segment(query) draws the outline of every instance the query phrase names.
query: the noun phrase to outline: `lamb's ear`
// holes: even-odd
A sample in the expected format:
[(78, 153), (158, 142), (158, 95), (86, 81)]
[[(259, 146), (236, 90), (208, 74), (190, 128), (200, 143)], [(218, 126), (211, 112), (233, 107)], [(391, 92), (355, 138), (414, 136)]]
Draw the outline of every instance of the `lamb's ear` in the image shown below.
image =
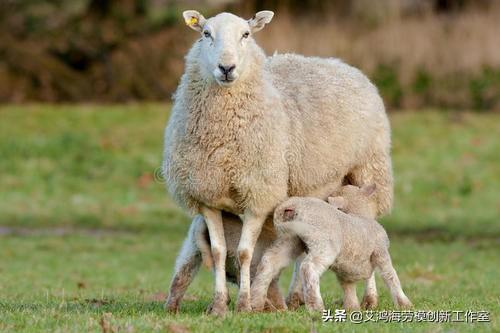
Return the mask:
[(188, 10), (183, 12), (183, 16), (186, 24), (187, 25), (194, 30), (201, 32), (206, 21), (206, 19), (198, 12), (194, 10)]
[(376, 189), (376, 185), (374, 182), (373, 184), (365, 185), (364, 184), (361, 188), (361, 192), (367, 197), (370, 197), (375, 193)]
[(256, 13), (252, 19), (248, 20), (248, 23), (250, 27), (252, 33), (254, 33), (262, 29), (266, 24), (270, 23), (274, 15), (274, 12), (265, 10), (267, 11), (260, 11)]
[(328, 197), (328, 203), (338, 209), (345, 209), (347, 206), (347, 200), (344, 198), (340, 196), (335, 196), (337, 197)]

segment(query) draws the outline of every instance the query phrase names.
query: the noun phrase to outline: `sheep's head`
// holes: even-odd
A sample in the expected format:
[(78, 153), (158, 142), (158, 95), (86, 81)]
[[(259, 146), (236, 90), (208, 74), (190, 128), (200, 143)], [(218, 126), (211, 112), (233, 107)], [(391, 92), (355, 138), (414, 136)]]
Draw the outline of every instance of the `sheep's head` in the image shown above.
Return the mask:
[(203, 75), (209, 78), (214, 78), (217, 83), (222, 86), (231, 86), (235, 81), (244, 76), (246, 72), (250, 70), (248, 64), (251, 60), (250, 51), (250, 46), (253, 41), (252, 35), (263, 28), (266, 24), (270, 22), (274, 14), (272, 11), (259, 11), (251, 20), (245, 20), (239, 17), (229, 13), (222, 13), (206, 20), (199, 12), (193, 10), (189, 10), (182, 13), (187, 25), (201, 34), (200, 45), (200, 57), (199, 62)]
[(376, 184), (371, 184), (369, 185), (365, 185), (361, 187), (350, 185), (343, 186), (337, 196), (333, 197), (328, 197), (328, 202), (335, 207), (344, 212), (350, 214), (357, 215), (362, 217), (374, 219), (376, 216), (377, 208), (372, 198), (372, 197), (376, 190)]

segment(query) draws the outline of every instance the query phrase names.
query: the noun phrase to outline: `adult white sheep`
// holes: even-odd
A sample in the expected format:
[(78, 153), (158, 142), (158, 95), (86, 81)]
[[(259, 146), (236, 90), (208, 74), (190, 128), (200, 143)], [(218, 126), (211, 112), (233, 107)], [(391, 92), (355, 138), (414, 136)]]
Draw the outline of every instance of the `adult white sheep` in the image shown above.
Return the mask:
[(356, 186), (374, 182), (379, 190), (372, 202), (378, 214), (388, 213), (392, 204), (393, 185), (390, 152), (390, 129), (383, 103), (376, 89), (360, 71), (336, 59), (311, 58), (290, 54), (267, 57), (251, 36), (270, 22), (274, 14), (269, 11), (261, 11), (248, 21), (229, 13), (223, 13), (206, 20), (200, 13), (190, 10), (183, 13), (186, 24), (201, 34), (186, 57), (185, 71), (175, 94), (171, 117), (166, 128), (163, 171), (166, 177), (169, 191), (175, 199), (192, 213), (201, 213), (204, 217), (209, 231), (215, 274), (215, 292), (211, 310), (215, 315), (227, 312), (227, 292), (225, 270), (226, 248), (221, 210), (241, 215), (243, 222), (242, 233), (238, 248), (238, 257), (240, 265), (240, 285), (237, 307), (239, 311), (250, 310), (250, 265), (255, 244), (266, 218), (280, 202), (289, 196), (313, 196), (325, 199), (329, 194), (337, 189), (346, 178)]

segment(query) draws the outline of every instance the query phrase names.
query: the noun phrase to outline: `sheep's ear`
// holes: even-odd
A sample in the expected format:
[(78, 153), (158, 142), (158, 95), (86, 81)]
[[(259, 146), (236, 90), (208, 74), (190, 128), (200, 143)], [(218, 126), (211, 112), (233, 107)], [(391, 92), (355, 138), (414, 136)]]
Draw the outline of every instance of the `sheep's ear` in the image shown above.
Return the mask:
[(262, 29), (266, 24), (270, 23), (274, 15), (274, 12), (265, 10), (267, 11), (260, 11), (256, 13), (252, 19), (248, 20), (248, 23), (250, 27), (252, 33), (254, 33)]
[(364, 184), (361, 188), (362, 193), (367, 197), (370, 197), (375, 193), (376, 189), (376, 185), (374, 182), (373, 184), (365, 185)]
[(186, 25), (187, 25), (194, 30), (201, 32), (206, 21), (206, 19), (198, 12), (194, 10), (188, 10), (183, 12), (183, 17), (185, 21)]
[(347, 207), (347, 203), (346, 199), (340, 196), (335, 196), (337, 197), (328, 197), (328, 203), (338, 209), (344, 209)]

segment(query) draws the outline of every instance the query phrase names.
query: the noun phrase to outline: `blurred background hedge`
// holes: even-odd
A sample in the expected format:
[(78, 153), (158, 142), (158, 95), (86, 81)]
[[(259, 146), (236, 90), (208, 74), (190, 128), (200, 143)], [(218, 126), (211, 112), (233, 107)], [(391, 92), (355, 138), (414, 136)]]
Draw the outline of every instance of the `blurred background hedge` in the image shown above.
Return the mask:
[(268, 9), (276, 11), (275, 18), (270, 26), (255, 37), (267, 52), (293, 52), (311, 55), (339, 57), (365, 71), (378, 86), (389, 108), (418, 108), (427, 107), (500, 111), (500, 1), (490, 0), (304, 0), (207, 0), (203, 1), (143, 0), (0, 0), (0, 102), (122, 102), (140, 100), (168, 100), (183, 70), (183, 55), (198, 36), (184, 25), (180, 13), (187, 8), (197, 9), (208, 17), (221, 11), (228, 11), (250, 18), (257, 10)]

